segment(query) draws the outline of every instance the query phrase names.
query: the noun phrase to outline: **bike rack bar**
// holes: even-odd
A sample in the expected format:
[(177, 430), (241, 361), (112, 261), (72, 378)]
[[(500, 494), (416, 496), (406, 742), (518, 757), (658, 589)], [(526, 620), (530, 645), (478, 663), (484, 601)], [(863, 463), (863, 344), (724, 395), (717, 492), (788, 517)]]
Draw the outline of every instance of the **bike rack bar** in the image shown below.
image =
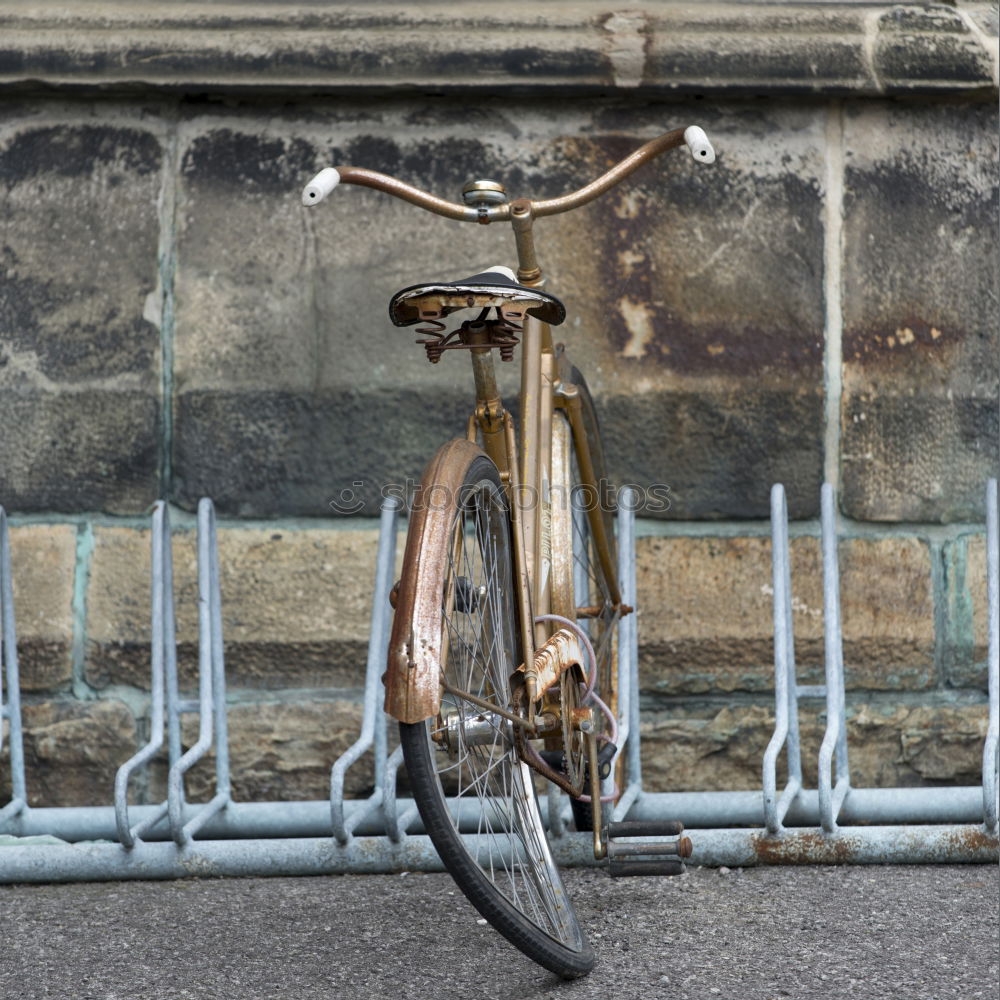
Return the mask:
[[(832, 833), (837, 829), (837, 818), (850, 787), (848, 761), (840, 600), (836, 496), (832, 485), (824, 483), (821, 493), (821, 511), (823, 567), (825, 663), (825, 683), (827, 725), (819, 752), (818, 773), (818, 788), (820, 811), (820, 825), (825, 832)], [(832, 778), (834, 753), (836, 757), (837, 782), (834, 787)]]
[[(401, 749), (388, 756), (385, 717), (378, 709), (388, 614), (373, 610), (362, 735), (332, 768), (329, 801), (234, 803), (229, 798), (218, 559), (212, 504), (199, 504), (198, 546), (200, 625), (198, 702), (182, 702), (177, 695), (169, 521), (165, 506), (158, 505), (153, 518), (153, 630), (151, 730), (149, 743), (118, 770), (114, 806), (32, 809), (26, 803), (7, 522), (0, 509), (0, 621), (5, 688), (2, 709), (10, 730), (13, 800), (0, 813), (0, 831), (22, 838), (44, 834), (80, 843), (0, 848), (0, 882), (179, 877), (186, 875), (306, 874), (440, 869), (440, 862), (423, 830), (415, 803), (395, 795)], [(987, 493), (990, 723), (984, 748), (982, 787), (860, 789), (849, 787), (839, 611), (835, 495), (825, 487), (822, 516), (826, 685), (805, 687), (795, 684), (787, 514), (783, 489), (774, 489), (774, 536), (776, 724), (762, 791), (654, 793), (641, 790), (636, 614), (624, 617), (619, 633), (623, 720), (631, 780), (624, 793), (633, 797), (624, 819), (645, 821), (678, 818), (695, 830), (693, 864), (995, 862), (998, 855), (998, 656), (1000, 649), (996, 481)], [(182, 778), (198, 747), (181, 756), (179, 716), (190, 710), (200, 710), (199, 742), (216, 748), (216, 795), (206, 807), (185, 803)], [(825, 695), (828, 721), (821, 748), (818, 788), (795, 787), (798, 698)], [(165, 805), (126, 805), (129, 776), (162, 746), (163, 718), (157, 704), (163, 704), (173, 783)], [(540, 804), (551, 829), (564, 829), (551, 843), (560, 864), (594, 865), (591, 835), (565, 831), (563, 796)], [(623, 496), (618, 529), (623, 592), (626, 602), (635, 604), (634, 505)], [(343, 800), (345, 772), (370, 748), (375, 756), (376, 792), (366, 800)], [(375, 593), (385, 594), (393, 565), (397, 511), (386, 510), (380, 524)], [(475, 803), (454, 802), (455, 818), (474, 846), (478, 810)], [(787, 745), (791, 775), (784, 792), (777, 796), (775, 759)], [(334, 814), (341, 816), (345, 844), (330, 825)]]
[(1000, 815), (1000, 527), (998, 521), (998, 484), (996, 479), (990, 479), (987, 486), (987, 538), (988, 652), (989, 721), (983, 756), (983, 815), (986, 830), (996, 835), (1000, 829), (998, 822)]
[[(768, 830), (773, 833), (780, 831), (785, 814), (802, 787), (802, 776), (798, 721), (793, 629), (787, 504), (783, 485), (775, 484), (771, 490), (772, 556), (775, 683), (775, 730), (765, 752), (763, 763), (763, 787), (765, 822)], [(781, 796), (777, 796), (776, 760), (784, 746), (786, 753), (789, 777)]]
[[(332, 765), (330, 782), (330, 810), (333, 835), (342, 846), (350, 841), (354, 830), (365, 818), (383, 807), (386, 771), (387, 741), (386, 718), (381, 708), (384, 697), (384, 686), (381, 679), (387, 658), (390, 629), (389, 604), (388, 599), (395, 563), (397, 517), (400, 505), (396, 498), (390, 498), (383, 506), (381, 514), (366, 676), (362, 729), (358, 740)], [(344, 779), (347, 771), (373, 744), (375, 749), (375, 790), (362, 808), (355, 808), (349, 820), (344, 819)], [(392, 826), (396, 825), (394, 808), (390, 808), (387, 814), (392, 816)]]
[(560, 838), (566, 830), (566, 815), (568, 796), (554, 784), (550, 782), (546, 791), (546, 800), (544, 804), (540, 801), (539, 806), (545, 810), (545, 814), (548, 818), (547, 823), (547, 829), (550, 840)]
[(152, 603), (151, 626), (151, 683), (150, 738), (144, 747), (118, 769), (115, 780), (114, 800), (118, 841), (129, 850), (168, 813), (168, 801), (163, 802), (134, 826), (129, 825), (128, 784), (133, 771), (145, 765), (163, 745), (165, 717), (168, 713), (172, 723), (171, 730), (177, 730), (177, 741), (170, 739), (170, 765), (174, 764), (179, 756), (178, 696), (173, 591), (172, 548), (169, 512), (163, 500), (154, 505), (151, 538), (151, 589)]
[[(443, 870), (440, 860), (427, 835), (410, 835), (397, 844), (385, 836), (355, 837), (343, 847), (333, 837), (226, 841), (197, 840), (180, 849), (171, 842), (138, 842), (130, 852), (115, 844), (30, 845), (3, 849), (0, 882), (12, 883), (235, 876), (352, 874)], [(862, 864), (997, 863), (997, 840), (983, 832), (982, 827), (943, 824), (926, 826), (867, 826), (838, 830), (836, 837), (818, 836), (813, 830), (786, 830), (776, 837), (758, 829), (717, 829), (698, 831), (689, 864), (713, 866), (748, 867), (763, 864)], [(568, 833), (551, 844), (555, 861), (564, 866), (595, 866), (591, 834)], [(469, 834), (471, 849), (476, 850), (476, 834)]]
[[(838, 828), (868, 823), (880, 825), (983, 824), (982, 787), (977, 785), (933, 788), (852, 788), (841, 809)], [(233, 802), (206, 823), (198, 835), (203, 839), (223, 840), (330, 836), (329, 801), (323, 800), (289, 802)], [(760, 827), (764, 824), (761, 791), (643, 792), (629, 811), (628, 819), (650, 821), (681, 817), (687, 828)], [(114, 807), (29, 808), (7, 824), (4, 832), (22, 837), (48, 835), (70, 842), (118, 839)], [(785, 829), (820, 826), (820, 814), (817, 790), (804, 789), (786, 815)], [(383, 818), (375, 812), (353, 824), (355, 836), (372, 836), (386, 832)], [(412, 835), (424, 832), (410, 797), (396, 800), (402, 819), (413, 810), (407, 828)], [(160, 807), (153, 805), (131, 805), (130, 816), (134, 821), (148, 818)], [(162, 822), (144, 838), (147, 843), (171, 840), (167, 825)], [(367, 808), (367, 800), (345, 800), (345, 816), (349, 822), (355, 811)], [(458, 812), (458, 820), (465, 828), (473, 829), (477, 814)], [(185, 805), (185, 820), (190, 819), (201, 806)], [(543, 818), (547, 818), (547, 801), (540, 802)]]
[[(17, 651), (8, 524), (6, 511), (0, 506), (0, 751), (3, 747), (3, 722), (6, 718), (9, 731), (10, 762), (12, 799), (0, 809), (0, 823), (17, 816), (25, 809), (27, 804), (20, 697), (19, 669)], [(4, 691), (4, 674), (6, 674), (6, 697)]]
[[(837, 832), (846, 826), (870, 823), (877, 825), (980, 824), (983, 818), (981, 786), (954, 786), (950, 787), (850, 788), (839, 813)], [(644, 792), (629, 814), (629, 819), (650, 820), (675, 816), (683, 818), (686, 827), (700, 829), (745, 826), (766, 826), (761, 791), (684, 792)], [(803, 789), (787, 812), (782, 829), (821, 826), (822, 816), (818, 790)]]
[[(189, 844), (198, 830), (214, 815), (224, 809), (230, 801), (230, 789), (219, 573), (214, 506), (205, 497), (198, 504), (199, 661), (199, 740), (181, 758), (171, 765), (168, 776), (168, 816), (172, 838), (179, 848)], [(214, 748), (216, 760), (216, 793), (210, 802), (200, 808), (190, 820), (184, 821), (184, 774), (210, 750)]]
[(386, 834), (392, 843), (401, 843), (407, 835), (407, 831), (418, 817), (419, 811), (416, 803), (410, 800), (401, 815), (399, 811), (399, 801), (396, 795), (396, 782), (399, 768), (403, 766), (403, 755), (402, 746), (398, 746), (390, 757), (388, 762), (384, 809)]
[[(638, 649), (637, 610), (620, 619), (618, 637), (619, 690), (619, 745), (624, 747), (628, 783), (612, 813), (611, 822), (622, 822), (642, 792), (640, 729), (640, 695), (638, 671)], [(622, 588), (622, 601), (637, 609), (638, 605), (636, 579), (635, 525), (636, 492), (625, 486), (620, 496), (618, 514), (618, 570)]]

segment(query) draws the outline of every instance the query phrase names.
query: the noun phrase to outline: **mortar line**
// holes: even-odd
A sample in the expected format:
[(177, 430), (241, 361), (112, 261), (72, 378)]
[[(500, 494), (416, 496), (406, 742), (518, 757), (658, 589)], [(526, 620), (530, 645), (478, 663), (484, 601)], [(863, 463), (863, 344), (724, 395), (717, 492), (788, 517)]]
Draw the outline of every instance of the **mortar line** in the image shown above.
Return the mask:
[(951, 626), (948, 605), (948, 576), (944, 543), (939, 540), (931, 540), (930, 545), (930, 574), (934, 636), (933, 648), (934, 662), (934, 671), (938, 688), (944, 690), (947, 686), (948, 665), (946, 661)]
[[(965, 536), (983, 536), (986, 528), (981, 521), (943, 522), (870, 522), (857, 520), (840, 514), (840, 532), (843, 539), (865, 539), (916, 538), (922, 540), (952, 541)], [(640, 538), (724, 538), (771, 537), (770, 521), (763, 518), (740, 520), (666, 520), (638, 517), (636, 521), (636, 535)], [(380, 526), (377, 519), (368, 517), (334, 518), (318, 518), (291, 516), (270, 519), (218, 516), (218, 530), (237, 530), (299, 533), (314, 531), (347, 532), (374, 531)], [(8, 513), (11, 528), (33, 525), (84, 526), (149, 530), (150, 520), (147, 514), (109, 514), (97, 511), (68, 514), (46, 513)], [(196, 530), (197, 522), (196, 514), (169, 504), (173, 532), (186, 533)], [(792, 520), (789, 524), (789, 537), (818, 537), (821, 531), (818, 518)]]
[(877, 8), (871, 11), (864, 17), (862, 47), (862, 58), (870, 80), (878, 93), (883, 93), (885, 89), (877, 66), (876, 52), (881, 21), (884, 11)]
[(826, 161), (824, 211), (824, 289), (825, 311), (824, 364), (824, 479), (840, 494), (840, 438), (843, 348), (842, 279), (842, 240), (844, 177), (844, 115), (842, 102), (834, 101), (828, 109), (825, 130)]
[(160, 339), (161, 355), (161, 429), (160, 496), (167, 499), (172, 495), (173, 466), (172, 455), (174, 420), (174, 335), (175, 307), (174, 286), (176, 271), (176, 217), (179, 151), (179, 122), (175, 119), (168, 130), (165, 144), (164, 173), (160, 209), (160, 239), (158, 251), (161, 292)]
[(946, 542), (943, 547), (945, 578), (947, 587), (945, 608), (947, 621), (950, 655), (945, 665), (952, 670), (957, 670), (963, 666), (974, 665), (975, 631), (974, 615), (970, 587), (968, 555), (969, 535), (964, 535)]
[[(845, 702), (848, 709), (868, 707), (879, 710), (900, 708), (981, 706), (988, 703), (988, 693), (979, 688), (965, 686), (943, 690), (937, 687), (895, 690), (851, 688), (845, 692)], [(641, 710), (648, 715), (671, 712), (680, 709), (692, 712), (706, 712), (731, 708), (760, 706), (774, 710), (774, 689), (708, 692), (694, 694), (682, 692), (668, 695), (644, 689), (640, 691)], [(803, 697), (802, 704), (803, 709), (825, 714), (825, 705), (822, 698)]]
[[(269, 519), (220, 516), (216, 519), (220, 528), (268, 531), (329, 531), (338, 532), (378, 530), (380, 520), (368, 517), (348, 518), (312, 518), (293, 516)], [(150, 518), (148, 513), (130, 514), (107, 514), (96, 510), (74, 513), (29, 513), (8, 515), (11, 526), (36, 525), (68, 525), (77, 526), (87, 523), (102, 527), (117, 527), (150, 530)], [(197, 514), (168, 503), (172, 532), (194, 531), (197, 527)]]
[(93, 525), (88, 521), (77, 525), (72, 609), (73, 629), (71, 652), (72, 672), (72, 688), (74, 697), (82, 701), (94, 700), (96, 693), (87, 682), (85, 676), (86, 647), (87, 643), (87, 593), (94, 543)]

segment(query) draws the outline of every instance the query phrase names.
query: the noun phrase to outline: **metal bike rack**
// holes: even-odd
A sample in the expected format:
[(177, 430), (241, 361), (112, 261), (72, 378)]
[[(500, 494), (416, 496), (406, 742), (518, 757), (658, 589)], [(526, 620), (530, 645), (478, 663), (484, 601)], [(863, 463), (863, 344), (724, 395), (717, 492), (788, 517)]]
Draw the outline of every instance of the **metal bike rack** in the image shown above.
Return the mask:
[[(423, 832), (414, 802), (395, 795), (400, 749), (390, 754), (380, 679), (389, 640), (388, 602), (376, 600), (372, 617), (360, 738), (332, 765), (329, 801), (239, 803), (230, 798), (219, 571), (213, 505), (204, 499), (198, 509), (199, 698), (185, 701), (178, 695), (169, 517), (163, 503), (153, 513), (151, 739), (117, 771), (113, 806), (32, 809), (27, 803), (7, 519), (0, 507), (0, 720), (7, 720), (12, 798), (0, 811), (0, 835), (31, 839), (0, 847), (0, 883), (224, 875), (307, 874), (442, 869), (437, 853)], [(630, 779), (612, 819), (682, 819), (693, 832), (693, 864), (737, 866), (770, 863), (996, 862), (998, 855), (998, 737), (1000, 726), (1000, 550), (995, 479), (987, 488), (987, 557), (989, 628), (989, 723), (984, 748), (981, 787), (858, 789), (850, 787), (841, 648), (836, 506), (832, 487), (822, 488), (822, 531), (826, 684), (807, 686), (796, 683), (786, 502), (781, 485), (771, 490), (775, 645), (775, 731), (763, 757), (761, 791), (666, 793), (645, 791), (641, 778), (637, 616), (624, 617), (619, 630), (620, 704)], [(563, 864), (593, 865), (592, 836), (568, 831), (569, 800), (555, 791), (541, 804), (556, 859)], [(797, 721), (800, 698), (824, 698), (828, 723), (820, 750), (816, 790), (804, 788)], [(167, 800), (157, 805), (127, 805), (130, 778), (161, 750), (165, 738), (169, 765)], [(620, 571), (625, 602), (636, 603), (635, 523), (630, 498), (623, 495), (618, 519)], [(375, 594), (388, 593), (395, 559), (398, 508), (389, 503), (381, 514)], [(211, 749), (215, 755), (215, 794), (205, 806), (185, 802), (184, 773)], [(343, 798), (346, 772), (370, 751), (374, 755), (375, 791), (364, 801)], [(199, 739), (182, 755), (179, 717), (190, 712), (199, 715)], [(784, 751), (789, 778), (778, 792), (777, 760)]]
[[(9, 733), (12, 798), (0, 811), (0, 828), (9, 819), (23, 812), (27, 805), (20, 704), (20, 687), (16, 640), (8, 525), (5, 511), (0, 506), (0, 751), (3, 747), (4, 719)], [(6, 677), (6, 692), (3, 686)]]

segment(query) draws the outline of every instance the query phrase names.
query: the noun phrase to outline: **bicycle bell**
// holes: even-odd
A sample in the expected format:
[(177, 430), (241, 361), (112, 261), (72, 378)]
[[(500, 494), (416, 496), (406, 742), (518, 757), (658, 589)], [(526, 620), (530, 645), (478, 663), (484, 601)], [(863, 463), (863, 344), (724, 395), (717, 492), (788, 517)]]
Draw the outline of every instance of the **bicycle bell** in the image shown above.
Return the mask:
[(492, 180), (481, 179), (472, 181), (464, 185), (462, 192), (463, 199), (466, 204), (477, 208), (487, 208), (507, 203), (507, 196), (503, 184)]

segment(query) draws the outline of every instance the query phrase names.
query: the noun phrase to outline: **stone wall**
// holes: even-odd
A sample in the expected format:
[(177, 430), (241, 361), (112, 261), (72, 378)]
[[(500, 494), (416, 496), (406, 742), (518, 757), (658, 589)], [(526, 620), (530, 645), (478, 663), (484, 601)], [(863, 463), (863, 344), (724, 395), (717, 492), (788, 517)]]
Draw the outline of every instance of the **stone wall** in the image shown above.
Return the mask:
[[(436, 445), (463, 427), (469, 397), (461, 358), (428, 367), (409, 335), (390, 325), (384, 306), (394, 290), (424, 278), (459, 277), (513, 256), (508, 230), (454, 225), (364, 189), (339, 189), (328, 205), (307, 213), (297, 201), (304, 179), (328, 162), (371, 166), (452, 199), (472, 176), (498, 176), (513, 194), (551, 196), (582, 185), (641, 142), (678, 123), (703, 123), (720, 155), (709, 169), (675, 153), (592, 206), (537, 225), (541, 263), (574, 317), (562, 335), (596, 395), (617, 481), (670, 486), (670, 510), (639, 519), (640, 631), (646, 773), (654, 789), (755, 788), (771, 722), (770, 558), (766, 519), (771, 482), (785, 483), (792, 513), (797, 649), (803, 680), (820, 678), (822, 637), (816, 511), (822, 481), (838, 485), (846, 541), (842, 549), (845, 650), (855, 784), (974, 783), (985, 729), (985, 549), (981, 522), (985, 479), (998, 471), (997, 18), (990, 4), (647, 4), (621, 13), (596, 4), (510, 4), (487, 15), (474, 5), (387, 7), (173, 4), (165, 14), (123, 2), (84, 14), (44, 5), (0, 11), (0, 500), (11, 515), (31, 804), (106, 803), (116, 767), (145, 739), (148, 727), (148, 505), (159, 496), (174, 504), (182, 677), (192, 682), (197, 639), (191, 510), (204, 494), (218, 505), (234, 789), (238, 799), (323, 797), (330, 762), (358, 730), (380, 488), (416, 478)], [(338, 517), (329, 504), (351, 490), (363, 501), (356, 517)], [(802, 714), (807, 757), (814, 761), (822, 720)], [(162, 766), (139, 789), (140, 798), (162, 795)]]

